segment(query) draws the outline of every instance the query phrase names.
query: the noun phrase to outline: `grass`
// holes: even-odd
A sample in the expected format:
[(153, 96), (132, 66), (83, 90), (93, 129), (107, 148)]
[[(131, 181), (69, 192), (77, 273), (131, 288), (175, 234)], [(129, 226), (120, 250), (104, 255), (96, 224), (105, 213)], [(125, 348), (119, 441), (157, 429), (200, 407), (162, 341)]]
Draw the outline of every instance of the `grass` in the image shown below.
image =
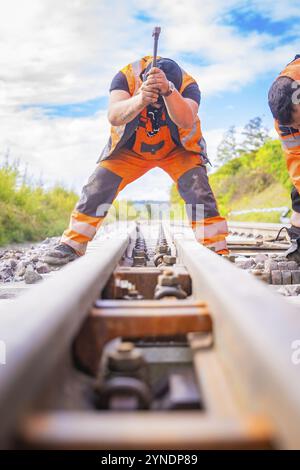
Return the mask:
[[(232, 203), (231, 211), (247, 210), (252, 209), (283, 207), (291, 207), (290, 191), (277, 182), (272, 184), (260, 192), (249, 195), (245, 195)], [(228, 214), (228, 220), (243, 221), (268, 222), (273, 223), (280, 223), (280, 211), (275, 212), (254, 212), (246, 214)]]
[[(232, 159), (209, 176), (210, 183), (217, 200), (220, 213), (230, 220), (243, 221), (280, 222), (280, 212), (256, 212), (245, 214), (231, 214), (232, 211), (245, 210), (259, 208), (291, 207), (290, 196), (291, 184), (280, 142), (276, 140), (269, 140), (258, 151), (244, 154), (237, 158)], [(184, 204), (178, 193), (174, 185), (171, 190), (171, 202)]]
[(76, 194), (60, 186), (56, 186), (50, 189), (46, 190), (40, 187), (32, 187), (24, 182), (20, 187), (16, 185), (19, 175), (18, 170), (15, 166), (6, 164), (0, 168), (0, 246), (13, 242), (37, 241), (47, 237), (60, 235), (67, 225), (69, 220), (70, 213), (74, 206), (78, 198)]

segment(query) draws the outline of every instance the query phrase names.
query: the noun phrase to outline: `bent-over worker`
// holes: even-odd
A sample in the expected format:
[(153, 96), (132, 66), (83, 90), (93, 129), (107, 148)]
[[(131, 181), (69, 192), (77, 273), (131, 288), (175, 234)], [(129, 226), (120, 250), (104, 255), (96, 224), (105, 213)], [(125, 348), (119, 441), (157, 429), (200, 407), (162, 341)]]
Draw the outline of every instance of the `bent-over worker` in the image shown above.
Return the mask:
[[(207, 160), (205, 141), (202, 135), (198, 111), (200, 100), (200, 91), (196, 81), (173, 60), (165, 58), (158, 58), (157, 67), (152, 67), (152, 56), (147, 56), (126, 66), (116, 74), (111, 83), (108, 116), (111, 127), (110, 137), (102, 153), (95, 170), (84, 187), (79, 201), (71, 215), (69, 227), (64, 231), (60, 243), (47, 256), (47, 262), (55, 264), (66, 263), (85, 253), (88, 242), (92, 240), (107, 213), (109, 207), (123, 188), (153, 168), (158, 167), (167, 172), (176, 184), (180, 194), (189, 208), (188, 216), (195, 234), (204, 232), (199, 241), (219, 254), (228, 254), (225, 237), (228, 233), (226, 220), (219, 215), (216, 201), (208, 180), (206, 166)], [(199, 218), (198, 205), (203, 205), (204, 211)]]

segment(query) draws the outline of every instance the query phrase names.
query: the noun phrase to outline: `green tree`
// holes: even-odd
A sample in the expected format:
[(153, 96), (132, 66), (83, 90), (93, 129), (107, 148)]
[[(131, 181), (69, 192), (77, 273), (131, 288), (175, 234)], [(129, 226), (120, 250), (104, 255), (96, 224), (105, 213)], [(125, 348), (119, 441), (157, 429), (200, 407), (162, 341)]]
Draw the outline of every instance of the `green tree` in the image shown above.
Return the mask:
[(260, 117), (256, 117), (251, 119), (245, 126), (242, 134), (244, 138), (239, 149), (239, 153), (250, 153), (258, 151), (270, 138), (267, 127), (265, 128)]
[(26, 240), (40, 240), (48, 236), (60, 235), (67, 225), (72, 210), (78, 197), (75, 193), (60, 186), (56, 186), (47, 190), (40, 187), (36, 184), (30, 186), (23, 181), (18, 167), (19, 163), (18, 160), (10, 161), (6, 153), (3, 163), (0, 163), (0, 245), (4, 245), (11, 242), (22, 242)]
[(217, 149), (217, 161), (220, 166), (231, 160), (239, 156), (239, 151), (236, 139), (236, 131), (235, 126), (232, 126), (224, 133), (223, 138), (219, 145)]

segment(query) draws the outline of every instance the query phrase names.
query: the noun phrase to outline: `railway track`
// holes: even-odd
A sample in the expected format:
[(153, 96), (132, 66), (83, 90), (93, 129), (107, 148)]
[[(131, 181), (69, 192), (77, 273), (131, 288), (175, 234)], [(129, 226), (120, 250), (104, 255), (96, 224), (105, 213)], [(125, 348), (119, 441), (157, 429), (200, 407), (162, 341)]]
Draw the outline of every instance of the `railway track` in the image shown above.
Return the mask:
[[(104, 239), (92, 242), (86, 256), (64, 268), (54, 276), (6, 306), (5, 314), (0, 316), (0, 335), (2, 350), (6, 352), (6, 365), (0, 365), (0, 442), (2, 448), (51, 449), (197, 449), (300, 448), (300, 381), (297, 349), (300, 345), (300, 313), (298, 308), (270, 290), (268, 285), (231, 263), (198, 244), (187, 228), (156, 223), (150, 226), (133, 224)], [(240, 238), (256, 241), (255, 234), (250, 237), (244, 226), (240, 231), (234, 227), (232, 236), (236, 259), (239, 255)], [(282, 254), (284, 242), (274, 250), (247, 248), (252, 254)], [(243, 257), (252, 257), (243, 251)]]
[(241, 252), (249, 254), (254, 251), (262, 251), (266, 253), (271, 252), (281, 253), (286, 250), (289, 245), (289, 241), (285, 230), (280, 235), (278, 240), (276, 240), (278, 233), (285, 226), (282, 224), (275, 224), (236, 222), (229, 222), (229, 236), (228, 241), (229, 247), (232, 252)]

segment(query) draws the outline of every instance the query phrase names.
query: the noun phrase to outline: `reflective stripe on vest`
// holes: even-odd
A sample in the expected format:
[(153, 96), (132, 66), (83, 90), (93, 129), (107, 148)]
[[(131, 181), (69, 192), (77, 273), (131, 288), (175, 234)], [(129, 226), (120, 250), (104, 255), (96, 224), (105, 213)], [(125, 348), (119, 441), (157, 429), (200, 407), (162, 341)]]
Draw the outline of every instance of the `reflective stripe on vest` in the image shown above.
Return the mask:
[[(294, 152), (300, 149), (300, 132), (296, 129), (290, 127), (284, 126), (280, 126), (277, 120), (275, 120), (275, 128), (279, 136), (284, 150), (289, 151), (291, 148)], [(300, 84), (300, 59), (295, 59), (284, 68), (277, 78), (283, 77), (287, 77), (294, 80)], [(299, 95), (299, 89), (296, 84), (295, 91)], [(286, 130), (286, 132), (282, 132), (282, 129)]]
[[(203, 138), (201, 129), (200, 120), (198, 116), (196, 116), (196, 119), (191, 129), (183, 129), (178, 127), (180, 141), (183, 147), (188, 150), (198, 153), (203, 152), (206, 156), (206, 146), (202, 147), (201, 143), (205, 142)], [(191, 84), (196, 83), (194, 79), (183, 69), (181, 69), (182, 73), (182, 83), (179, 92), (181, 95), (186, 88)]]
[(121, 71), (125, 76), (127, 80), (130, 95), (132, 96), (136, 94), (138, 90), (142, 83), (141, 77), (140, 79), (141, 74), (152, 61), (152, 56), (146, 56), (139, 60), (125, 66)]
[(281, 142), (284, 149), (290, 149), (299, 150), (300, 148), (300, 135), (294, 136), (296, 135), (291, 134), (291, 137), (287, 139), (282, 139), (282, 141)]

